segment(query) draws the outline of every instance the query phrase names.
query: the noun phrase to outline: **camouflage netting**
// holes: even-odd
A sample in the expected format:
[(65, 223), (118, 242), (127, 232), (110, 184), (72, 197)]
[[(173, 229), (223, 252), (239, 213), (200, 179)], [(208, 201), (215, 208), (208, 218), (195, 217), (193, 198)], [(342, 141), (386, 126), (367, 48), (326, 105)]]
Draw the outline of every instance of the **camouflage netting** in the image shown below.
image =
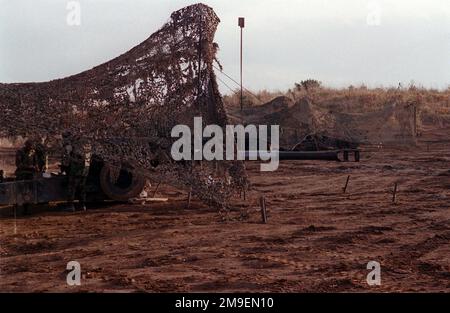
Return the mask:
[(162, 28), (139, 45), (115, 59), (76, 75), (43, 83), (26, 83), (0, 84), (0, 137), (37, 137), (46, 138), (49, 145), (59, 147), (62, 132), (69, 131), (92, 146), (93, 152), (117, 168), (121, 164), (126, 164), (136, 172), (154, 180), (190, 190), (201, 199), (211, 204), (224, 206), (232, 193), (247, 188), (247, 180), (243, 163), (236, 161), (199, 163), (195, 162), (174, 163), (170, 155), (170, 148), (175, 139), (170, 136), (171, 129), (178, 124), (193, 125), (193, 116), (202, 116), (204, 124), (216, 124), (224, 127), (228, 122), (213, 70), (217, 46), (213, 41), (219, 19), (211, 8), (202, 4), (195, 4), (172, 13), (171, 18)]

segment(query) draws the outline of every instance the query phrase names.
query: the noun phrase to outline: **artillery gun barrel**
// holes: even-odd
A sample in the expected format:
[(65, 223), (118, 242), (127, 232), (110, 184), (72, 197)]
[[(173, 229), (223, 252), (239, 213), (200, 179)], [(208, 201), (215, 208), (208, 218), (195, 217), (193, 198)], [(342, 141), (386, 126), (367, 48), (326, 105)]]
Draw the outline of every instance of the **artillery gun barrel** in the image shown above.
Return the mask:
[[(349, 153), (353, 153), (355, 157), (354, 156), (354, 161), (359, 162), (359, 150), (353, 149), (346, 149), (344, 150), (335, 150), (313, 151), (278, 151), (279, 160), (313, 160), (336, 161), (349, 161)], [(266, 151), (245, 151), (245, 160), (261, 160), (261, 155), (266, 155), (269, 153)]]

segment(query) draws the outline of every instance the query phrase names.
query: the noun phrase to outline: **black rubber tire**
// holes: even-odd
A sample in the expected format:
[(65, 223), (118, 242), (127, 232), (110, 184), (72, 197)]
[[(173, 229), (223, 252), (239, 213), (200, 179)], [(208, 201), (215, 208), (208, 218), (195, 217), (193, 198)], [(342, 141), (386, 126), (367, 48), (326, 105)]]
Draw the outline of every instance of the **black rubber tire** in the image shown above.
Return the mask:
[(125, 186), (121, 186), (111, 180), (110, 169), (106, 164), (101, 170), (100, 175), (100, 186), (102, 190), (110, 199), (118, 201), (128, 201), (129, 199), (137, 197), (143, 190), (145, 186), (146, 182), (145, 178), (129, 172), (123, 169), (121, 174), (127, 175), (131, 175), (131, 182), (126, 184)]

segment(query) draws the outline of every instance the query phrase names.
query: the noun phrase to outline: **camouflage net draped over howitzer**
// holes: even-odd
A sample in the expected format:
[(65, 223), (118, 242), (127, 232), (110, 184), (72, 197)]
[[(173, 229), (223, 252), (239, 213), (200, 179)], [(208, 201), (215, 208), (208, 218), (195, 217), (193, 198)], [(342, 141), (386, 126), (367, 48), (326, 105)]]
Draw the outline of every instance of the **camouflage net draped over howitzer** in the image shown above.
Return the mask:
[(171, 145), (176, 138), (171, 138), (170, 133), (173, 126), (181, 123), (192, 127), (194, 116), (202, 116), (204, 124), (216, 124), (224, 128), (228, 120), (217, 85), (213, 68), (217, 47), (213, 40), (219, 19), (211, 8), (202, 4), (195, 4), (172, 13), (171, 18), (162, 28), (139, 45), (115, 59), (76, 75), (47, 82), (0, 84), (0, 137), (37, 137), (46, 138), (49, 144), (57, 147), (61, 139), (61, 134), (67, 131), (91, 145), (94, 153), (100, 156), (115, 168), (121, 164), (127, 164), (136, 173), (145, 175), (155, 181), (159, 181), (190, 190), (201, 199), (212, 204), (223, 206), (231, 193), (247, 188), (247, 179), (243, 163), (238, 161), (208, 162), (173, 162), (170, 153)]

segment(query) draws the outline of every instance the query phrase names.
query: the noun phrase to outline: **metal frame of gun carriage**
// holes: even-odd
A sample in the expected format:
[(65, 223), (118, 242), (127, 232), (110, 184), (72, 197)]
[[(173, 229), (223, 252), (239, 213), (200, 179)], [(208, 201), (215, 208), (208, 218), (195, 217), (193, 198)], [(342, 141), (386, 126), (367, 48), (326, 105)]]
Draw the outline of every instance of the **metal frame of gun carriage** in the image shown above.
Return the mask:
[[(125, 201), (138, 196), (144, 188), (147, 180), (142, 176), (138, 175), (124, 165), (118, 173), (117, 178), (112, 175), (111, 166), (107, 165), (100, 158), (93, 156), (87, 179), (86, 187), (87, 199), (88, 202), (101, 202), (106, 200)], [(41, 176), (31, 180), (22, 180), (18, 181), (13, 178), (5, 178), (4, 182), (0, 183), (0, 205), (5, 206), (31, 204), (43, 204), (53, 202), (63, 202), (67, 201), (67, 196), (68, 176), (62, 173), (52, 173), (49, 177)]]

